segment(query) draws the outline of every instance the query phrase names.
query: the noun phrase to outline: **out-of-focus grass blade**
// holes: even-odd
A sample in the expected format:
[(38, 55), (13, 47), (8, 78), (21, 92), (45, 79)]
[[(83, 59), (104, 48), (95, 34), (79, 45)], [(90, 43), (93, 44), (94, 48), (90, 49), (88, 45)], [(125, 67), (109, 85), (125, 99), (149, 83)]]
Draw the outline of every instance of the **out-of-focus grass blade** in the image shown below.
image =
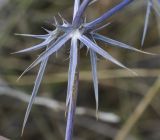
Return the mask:
[(160, 1), (158, 0), (153, 0), (153, 8), (158, 16), (160, 16)]

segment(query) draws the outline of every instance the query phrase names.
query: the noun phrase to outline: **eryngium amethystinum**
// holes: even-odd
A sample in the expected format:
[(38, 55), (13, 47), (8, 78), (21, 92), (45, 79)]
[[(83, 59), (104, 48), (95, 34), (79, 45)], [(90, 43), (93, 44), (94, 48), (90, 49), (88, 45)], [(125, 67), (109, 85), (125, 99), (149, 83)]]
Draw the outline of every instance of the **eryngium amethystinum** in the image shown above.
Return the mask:
[[(32, 93), (27, 109), (24, 120), (22, 132), (23, 132), (25, 126), (34, 101), (36, 96), (43, 77), (48, 60), (51, 55), (54, 54), (62, 48), (64, 47), (67, 42), (70, 42), (70, 58), (68, 76), (68, 85), (66, 99), (66, 107), (69, 108), (72, 101), (71, 99), (72, 95), (75, 76), (76, 72), (77, 62), (77, 57), (79, 48), (86, 47), (90, 54), (93, 82), (95, 94), (96, 108), (98, 112), (98, 87), (97, 64), (97, 54), (117, 65), (130, 71), (134, 74), (137, 74), (125, 66), (113, 57), (106, 51), (101, 48), (96, 42), (97, 40), (102, 42), (113, 47), (117, 47), (129, 50), (146, 54), (154, 55), (151, 53), (145, 52), (141, 50), (135, 48), (126, 44), (110, 38), (102, 35), (98, 33), (101, 29), (108, 27), (109, 23), (103, 24), (104, 21), (134, 1), (135, 0), (124, 0), (120, 3), (108, 11), (98, 18), (92, 21), (87, 23), (85, 17), (83, 16), (86, 8), (96, 0), (83, 0), (82, 2), (79, 0), (75, 0), (74, 5), (73, 15), (73, 19), (71, 23), (67, 22), (60, 14), (61, 19), (63, 22), (61, 25), (56, 18), (55, 16), (53, 25), (55, 26), (55, 30), (50, 30), (44, 29), (47, 33), (43, 35), (21, 34), (16, 34), (18, 35), (40, 39), (42, 40), (42, 43), (26, 49), (16, 52), (17, 53), (27, 53), (36, 51), (42, 49), (46, 48), (33, 63), (24, 71), (20, 77), (27, 72), (37, 65), (40, 64), (39, 70), (37, 75)], [(146, 24), (144, 25), (147, 26), (148, 17), (150, 12), (151, 0), (149, 0), (148, 3)], [(144, 31), (144, 37), (147, 32)], [(145, 31), (148, 27), (145, 27)]]

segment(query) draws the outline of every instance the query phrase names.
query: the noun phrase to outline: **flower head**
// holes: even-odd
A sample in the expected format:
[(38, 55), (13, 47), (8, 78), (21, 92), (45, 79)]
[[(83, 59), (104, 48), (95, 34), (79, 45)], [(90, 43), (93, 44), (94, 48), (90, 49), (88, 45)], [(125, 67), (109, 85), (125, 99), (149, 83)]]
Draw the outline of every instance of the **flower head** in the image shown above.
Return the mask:
[[(112, 39), (99, 34), (98, 32), (102, 29), (108, 25), (95, 26), (100, 22), (97, 21), (101, 21), (101, 16), (99, 19), (92, 22), (88, 23), (84, 20), (83, 14), (88, 5), (94, 1), (90, 0), (84, 0), (81, 4), (79, 0), (75, 0), (74, 8), (73, 13), (73, 19), (71, 23), (69, 23), (61, 16), (60, 16), (63, 22), (64, 23), (60, 24), (55, 17), (55, 24), (54, 22), (55, 30), (52, 31), (45, 29), (47, 33), (43, 35), (20, 34), (19, 35), (36, 38), (41, 39), (42, 43), (26, 49), (16, 52), (19, 53), (24, 53), (33, 52), (45, 48), (45, 50), (39, 56), (22, 74), (22, 75), (37, 65), (40, 64), (38, 75), (37, 75), (29, 104), (26, 112), (24, 121), (23, 125), (23, 129), (24, 129), (33, 103), (38, 91), (48, 60), (51, 55), (54, 54), (62, 48), (63, 48), (65, 43), (70, 42), (70, 59), (68, 77), (68, 84), (66, 101), (66, 105), (68, 108), (71, 101), (76, 70), (77, 64), (77, 57), (80, 46), (86, 47), (89, 50), (91, 63), (92, 73), (94, 89), (95, 93), (96, 109), (98, 112), (98, 88), (97, 65), (97, 54), (117, 65), (130, 71), (135, 74), (136, 73), (125, 66), (113, 57), (106, 51), (101, 48), (96, 42), (98, 40), (108, 45), (142, 53), (151, 54), (143, 51), (142, 51), (118, 41)], [(121, 4), (122, 7), (134, 0), (124, 0)], [(115, 12), (119, 11), (121, 6), (116, 6)], [(104, 16), (109, 17), (109, 13), (104, 14), (102, 18), (105, 19)], [(114, 9), (108, 12), (112, 15), (114, 13)]]

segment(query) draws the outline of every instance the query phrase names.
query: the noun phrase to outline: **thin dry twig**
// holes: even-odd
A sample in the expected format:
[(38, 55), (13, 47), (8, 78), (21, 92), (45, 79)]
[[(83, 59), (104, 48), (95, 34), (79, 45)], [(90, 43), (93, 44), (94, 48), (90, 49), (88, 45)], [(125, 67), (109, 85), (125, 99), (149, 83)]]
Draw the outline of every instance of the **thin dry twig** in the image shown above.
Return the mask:
[(160, 89), (160, 76), (153, 85), (148, 92), (144, 97), (142, 100), (136, 108), (135, 110), (131, 115), (126, 122), (122, 127), (122, 128), (118, 133), (115, 138), (115, 140), (125, 140), (127, 136), (131, 130), (135, 125), (140, 118), (143, 114), (144, 112), (150, 104), (154, 98), (158, 93), (158, 92)]
[[(134, 71), (139, 75), (137, 76), (136, 76), (131, 73), (125, 71), (127, 70), (121, 69), (117, 69), (115, 70), (99, 70), (98, 72), (98, 76), (100, 80), (112, 79), (117, 78), (129, 78), (146, 77), (158, 77), (156, 76), (160, 75), (160, 69), (149, 69), (151, 70), (145, 69), (131, 69)], [(54, 74), (49, 74), (44, 78), (46, 79), (45, 82), (46, 84), (55, 83), (59, 83), (66, 82), (67, 80), (67, 72), (63, 72)], [(23, 77), (22, 82), (15, 82), (17, 78), (17, 76), (13, 76), (9, 75), (11, 76), (5, 77), (7, 78), (9, 83), (11, 83), (15, 85), (31, 85), (34, 83), (30, 82), (35, 80), (30, 80), (34, 78), (34, 76), (32, 75), (28, 75)], [(81, 71), (80, 74), (80, 80), (86, 81), (90, 81), (92, 80), (91, 73), (90, 71)]]
[[(51, 109), (55, 111), (56, 112), (65, 111), (65, 103), (60, 102), (55, 100), (44, 97), (36, 97), (35, 102), (34, 104), (46, 107)], [(0, 87), (0, 96), (8, 96), (14, 98), (15, 98), (21, 101), (26, 102), (28, 103), (30, 98), (30, 96), (25, 93), (24, 92), (9, 88), (10, 87)], [(112, 113), (101, 112), (100, 110), (99, 115), (99, 120), (106, 122), (116, 123), (120, 121), (120, 118), (116, 115)], [(77, 107), (76, 112), (77, 115), (85, 115), (93, 117), (95, 117), (95, 110), (87, 108), (79, 107)]]

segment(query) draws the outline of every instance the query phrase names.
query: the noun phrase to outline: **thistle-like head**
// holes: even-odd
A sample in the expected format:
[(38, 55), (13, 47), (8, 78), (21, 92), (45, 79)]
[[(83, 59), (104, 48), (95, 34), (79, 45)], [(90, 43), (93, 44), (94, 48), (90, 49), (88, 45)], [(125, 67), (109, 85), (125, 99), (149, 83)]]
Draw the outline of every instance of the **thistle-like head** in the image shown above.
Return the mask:
[(47, 33), (43, 35), (20, 34), (23, 36), (26, 36), (41, 39), (42, 43), (36, 45), (26, 49), (16, 52), (21, 53), (33, 52), (45, 48), (45, 49), (33, 63), (24, 71), (22, 75), (37, 65), (40, 64), (39, 70), (32, 93), (32, 94), (26, 113), (23, 125), (23, 130), (26, 123), (33, 103), (37, 93), (44, 73), (48, 60), (52, 54), (54, 54), (62, 48), (64, 47), (67, 42), (70, 42), (70, 57), (68, 77), (68, 84), (66, 102), (66, 106), (69, 107), (72, 101), (71, 99), (72, 97), (74, 81), (77, 67), (78, 63), (78, 52), (80, 47), (85, 47), (89, 50), (91, 63), (93, 81), (95, 94), (96, 108), (98, 111), (98, 87), (97, 64), (97, 54), (117, 65), (130, 71), (135, 74), (136, 73), (129, 69), (113, 57), (106, 51), (99, 46), (96, 42), (98, 40), (113, 47), (117, 47), (134, 51), (147, 54), (152, 54), (147, 52), (142, 51), (118, 41), (104, 36), (97, 33), (102, 29), (108, 26), (110, 24), (105, 24), (100, 25), (104, 20), (108, 18), (121, 9), (133, 1), (134, 0), (125, 0), (115, 7), (104, 14), (100, 17), (91, 22), (87, 23), (83, 15), (86, 8), (94, 1), (90, 0), (83, 0), (82, 4), (79, 0), (75, 0), (74, 8), (73, 13), (73, 20), (70, 22), (66, 21), (61, 15), (59, 15), (62, 21), (62, 24), (59, 23), (56, 18), (54, 23), (55, 29), (51, 30), (44, 29)]

